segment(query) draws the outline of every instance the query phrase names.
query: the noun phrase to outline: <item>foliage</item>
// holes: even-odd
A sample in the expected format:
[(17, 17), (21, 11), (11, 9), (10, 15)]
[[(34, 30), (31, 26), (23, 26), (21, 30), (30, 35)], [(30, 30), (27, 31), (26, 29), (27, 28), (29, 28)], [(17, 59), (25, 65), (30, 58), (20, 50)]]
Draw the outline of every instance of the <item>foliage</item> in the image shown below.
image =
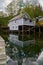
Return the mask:
[(23, 49), (25, 54), (32, 57), (33, 56), (37, 54), (39, 54), (39, 53), (41, 50), (39, 46), (35, 44), (36, 45), (32, 44), (34, 45), (30, 44), (29, 46), (25, 46)]
[(13, 18), (13, 16), (10, 16), (6, 17), (0, 17), (0, 25), (3, 26), (7, 26), (8, 25), (8, 21), (12, 18)]
[(41, 5), (37, 6), (36, 6), (34, 10), (34, 17), (43, 16), (43, 11), (41, 7), (39, 6)]
[(34, 18), (38, 16), (43, 16), (43, 11), (40, 5), (38, 6), (34, 6), (36, 7), (31, 6), (27, 6), (23, 8), (22, 12), (24, 13), (24, 12), (28, 13), (28, 16), (29, 14), (31, 18)]
[(10, 14), (8, 15), (13, 15), (13, 6), (14, 6), (12, 2), (6, 7), (6, 11)]

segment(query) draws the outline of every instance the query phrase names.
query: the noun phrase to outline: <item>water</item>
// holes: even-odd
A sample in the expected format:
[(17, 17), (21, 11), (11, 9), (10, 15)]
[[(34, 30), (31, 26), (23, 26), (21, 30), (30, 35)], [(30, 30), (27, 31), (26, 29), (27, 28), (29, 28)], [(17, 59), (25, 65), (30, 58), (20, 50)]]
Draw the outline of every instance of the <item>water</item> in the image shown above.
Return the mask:
[[(26, 35), (21, 35), (17, 34), (19, 35), (12, 34), (6, 35), (2, 35), (6, 42), (6, 53), (9, 57), (15, 61), (16, 59), (18, 61), (18, 65), (39, 65), (37, 64), (42, 65), (43, 65), (43, 63), (40, 62), (40, 64), (38, 58), (42, 52), (43, 50), (43, 35), (41, 34), (43, 34), (42, 32), (39, 36), (39, 33), (33, 34), (35, 33), (32, 34), (28, 35), (30, 34)], [(43, 55), (42, 54), (42, 56), (43, 56)], [(43, 59), (42, 60), (43, 62)], [(37, 62), (37, 60), (38, 60), (38, 61)]]

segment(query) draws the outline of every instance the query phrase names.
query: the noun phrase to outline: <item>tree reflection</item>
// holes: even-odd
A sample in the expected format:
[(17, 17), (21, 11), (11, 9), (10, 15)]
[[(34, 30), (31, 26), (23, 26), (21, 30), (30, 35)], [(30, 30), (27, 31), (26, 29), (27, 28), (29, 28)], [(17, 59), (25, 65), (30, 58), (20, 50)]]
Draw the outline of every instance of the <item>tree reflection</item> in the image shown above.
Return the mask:
[[(13, 60), (17, 60), (18, 61), (18, 65), (22, 65), (23, 62), (23, 60), (25, 57), (26, 59), (31, 58), (30, 60), (33, 58), (35, 61), (38, 58), (38, 56), (41, 51), (41, 49), (42, 47), (38, 43), (37, 41), (39, 38), (38, 38), (38, 35), (36, 35), (36, 37), (34, 36), (35, 35), (30, 33), (31, 35), (13, 35), (13, 34), (10, 34), (10, 37), (9, 37), (10, 38), (7, 44), (6, 44), (6, 52)], [(35, 39), (34, 38), (35, 38)], [(38, 38), (38, 39), (37, 38)], [(22, 42), (22, 43), (21, 43)]]

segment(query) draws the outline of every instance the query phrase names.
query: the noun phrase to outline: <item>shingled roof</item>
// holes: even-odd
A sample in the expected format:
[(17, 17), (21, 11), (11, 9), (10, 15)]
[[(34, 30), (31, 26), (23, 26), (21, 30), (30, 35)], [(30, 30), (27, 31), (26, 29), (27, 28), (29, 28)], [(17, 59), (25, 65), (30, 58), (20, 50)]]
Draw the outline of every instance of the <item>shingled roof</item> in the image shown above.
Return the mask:
[(8, 21), (18, 20), (18, 19), (26, 17), (26, 18), (30, 19), (30, 16), (26, 13), (21, 13), (21, 14), (15, 17)]

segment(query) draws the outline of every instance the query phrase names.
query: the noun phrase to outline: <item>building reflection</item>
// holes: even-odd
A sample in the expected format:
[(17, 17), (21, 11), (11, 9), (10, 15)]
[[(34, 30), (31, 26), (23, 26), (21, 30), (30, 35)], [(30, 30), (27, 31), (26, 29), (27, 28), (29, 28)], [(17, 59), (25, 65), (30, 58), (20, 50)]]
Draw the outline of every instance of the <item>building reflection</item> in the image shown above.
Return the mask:
[(18, 35), (10, 34), (8, 39), (9, 39), (10, 42), (14, 43), (14, 44), (22, 47), (26, 45), (26, 46), (30, 44), (35, 44), (35, 39), (31, 37), (31, 38), (27, 35)]
[[(12, 52), (8, 52), (9, 55), (13, 60), (17, 60), (18, 61), (18, 65), (20, 64), (20, 65), (22, 65), (23, 62), (23, 59), (25, 60), (25, 57), (27, 60), (26, 60), (26, 63), (27, 63), (27, 61), (35, 61), (37, 63), (36, 60), (37, 60), (40, 51), (41, 52), (41, 49), (40, 46), (36, 44), (36, 40), (35, 40), (35, 37), (33, 37), (33, 35), (15, 35), (15, 34), (11, 34), (9, 35), (8, 40), (9, 40), (9, 43), (8, 44), (9, 44), (9, 46), (7, 50), (10, 49), (10, 51), (12, 51)], [(30, 64), (33, 63), (31, 62)], [(29, 63), (28, 64), (29, 64)], [(34, 64), (34, 63), (33, 64)], [(27, 64), (26, 65), (27, 65)]]

